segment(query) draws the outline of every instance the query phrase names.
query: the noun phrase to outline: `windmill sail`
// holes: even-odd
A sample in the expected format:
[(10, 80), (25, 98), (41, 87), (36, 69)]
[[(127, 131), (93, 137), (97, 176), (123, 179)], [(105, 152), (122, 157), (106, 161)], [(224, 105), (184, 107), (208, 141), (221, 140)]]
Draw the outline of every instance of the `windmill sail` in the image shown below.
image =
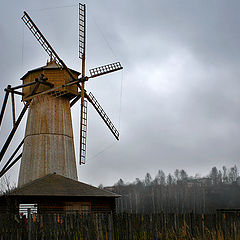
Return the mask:
[(83, 58), (85, 54), (86, 31), (86, 9), (85, 4), (83, 4), (79, 3), (79, 58), (83, 59)]
[(72, 73), (71, 72), (63, 61), (58, 55), (41, 32), (33, 21), (28, 14), (24, 11), (24, 14), (22, 18), (23, 21), (29, 29), (40, 44), (50, 57), (51, 59), (55, 59), (55, 60), (58, 65), (63, 67), (67, 71), (70, 76), (72, 80), (75, 80)]
[[(86, 154), (86, 141), (87, 121), (87, 103), (84, 99), (85, 87), (85, 82), (83, 81), (81, 87), (80, 85), (81, 93), (81, 99), (80, 128), (80, 161), (79, 159), (80, 164), (85, 164)], [(86, 38), (86, 9), (85, 4), (83, 4), (79, 3), (79, 56), (82, 60), (82, 79), (86, 78), (85, 77), (85, 58)]]
[(87, 94), (87, 99), (89, 100), (101, 117), (106, 124), (117, 140), (119, 140), (119, 133), (113, 124), (110, 119), (105, 112), (99, 103), (91, 92), (90, 92), (88, 96)]
[(81, 124), (80, 141), (81, 144), (80, 149), (80, 165), (83, 164), (85, 164), (86, 156), (86, 145), (87, 129), (87, 102), (85, 99), (84, 102), (82, 114), (81, 118), (82, 118)]
[(92, 78), (100, 76), (106, 74), (117, 71), (123, 69), (123, 68), (120, 63), (121, 62), (117, 62), (115, 63), (114, 63), (102, 66), (92, 69), (89, 70), (91, 76), (88, 78)]

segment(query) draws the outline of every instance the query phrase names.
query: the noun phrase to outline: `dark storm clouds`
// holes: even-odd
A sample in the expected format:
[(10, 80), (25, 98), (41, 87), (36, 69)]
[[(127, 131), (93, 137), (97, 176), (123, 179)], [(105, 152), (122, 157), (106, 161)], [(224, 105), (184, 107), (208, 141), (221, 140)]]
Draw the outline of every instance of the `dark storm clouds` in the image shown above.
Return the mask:
[[(88, 20), (87, 67), (90, 68), (120, 60), (124, 68), (123, 73), (117, 73), (91, 80), (87, 85), (88, 91), (92, 91), (117, 127), (120, 125), (120, 141), (116, 142), (89, 104), (88, 125), (87, 165), (79, 167), (79, 180), (95, 184), (111, 184), (122, 178), (127, 181), (131, 181), (138, 177), (143, 178), (146, 172), (155, 175), (158, 169), (162, 169), (166, 172), (172, 172), (177, 168), (184, 168), (191, 174), (200, 173), (205, 176), (213, 165), (220, 167), (224, 165), (230, 166), (239, 162), (239, 121), (240, 117), (239, 106), (239, 98), (240, 30), (239, 1), (205, 0), (135, 1), (87, 1)], [(0, 24), (1, 36), (0, 52), (1, 56), (0, 65), (2, 78), (1, 89), (7, 85), (9, 80), (14, 86), (26, 71), (45, 64), (47, 56), (20, 20), (23, 10), (27, 10), (49, 41), (70, 67), (79, 70), (80, 62), (77, 58), (77, 23), (77, 1), (22, 1), (12, 4), (4, 3)], [(76, 138), (75, 144), (78, 149), (78, 105), (73, 110), (74, 131)], [(55, 8), (60, 6), (75, 5), (75, 7)], [(121, 83), (122, 82), (122, 96), (120, 105)], [(119, 113), (121, 120), (119, 124)]]

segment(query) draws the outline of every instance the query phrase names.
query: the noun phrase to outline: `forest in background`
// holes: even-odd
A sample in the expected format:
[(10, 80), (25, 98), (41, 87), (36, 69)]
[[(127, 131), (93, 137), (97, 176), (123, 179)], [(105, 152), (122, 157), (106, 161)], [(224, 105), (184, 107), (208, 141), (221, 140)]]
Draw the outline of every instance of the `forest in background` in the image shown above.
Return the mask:
[(113, 187), (103, 187), (101, 184), (99, 187), (122, 195), (123, 196), (117, 199), (117, 212), (140, 213), (191, 213), (210, 213), (214, 212), (218, 209), (227, 209), (240, 208), (240, 180), (238, 169), (236, 165), (228, 169), (224, 166), (220, 169), (213, 167), (207, 177), (199, 177), (199, 175), (189, 176), (185, 170), (176, 169), (173, 175), (170, 173), (167, 175), (160, 169), (154, 179), (148, 172), (143, 180), (137, 179), (131, 183), (125, 183), (121, 178)]

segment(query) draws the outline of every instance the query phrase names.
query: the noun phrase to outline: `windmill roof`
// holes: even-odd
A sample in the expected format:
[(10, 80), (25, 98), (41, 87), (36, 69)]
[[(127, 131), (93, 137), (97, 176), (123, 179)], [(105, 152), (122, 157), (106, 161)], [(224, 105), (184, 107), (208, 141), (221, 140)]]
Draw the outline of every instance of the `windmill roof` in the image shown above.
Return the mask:
[[(53, 61), (48, 62), (46, 65), (41, 67), (30, 70), (22, 77), (21, 76), (21, 80), (23, 80), (31, 73), (36, 72), (34, 71), (47, 70), (58, 70), (63, 68), (57, 64), (56, 61), (53, 60)], [(69, 69), (72, 73), (80, 75), (80, 73), (79, 72), (69, 68)]]
[(120, 197), (120, 195), (101, 189), (95, 187), (63, 176), (53, 173), (41, 178), (39, 178), (12, 191), (7, 195), (22, 196), (54, 196), (75, 197), (108, 197), (115, 198)]

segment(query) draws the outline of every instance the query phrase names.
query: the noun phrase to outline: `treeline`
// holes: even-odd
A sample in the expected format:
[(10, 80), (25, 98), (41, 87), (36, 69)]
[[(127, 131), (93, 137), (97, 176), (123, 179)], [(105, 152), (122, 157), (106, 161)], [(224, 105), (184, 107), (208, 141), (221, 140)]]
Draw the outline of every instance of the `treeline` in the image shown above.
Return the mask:
[(166, 175), (161, 169), (153, 179), (148, 172), (143, 180), (137, 179), (131, 183), (126, 183), (121, 179), (112, 187), (106, 187), (106, 189), (110, 190), (122, 195), (122, 197), (117, 200), (117, 212), (142, 213), (157, 213), (161, 212), (168, 213), (209, 213), (214, 212), (218, 209), (240, 208), (240, 180), (237, 167), (236, 165), (228, 169), (224, 166), (220, 169), (213, 167), (208, 176), (202, 178), (197, 175), (193, 176), (189, 176), (185, 170), (176, 169), (174, 173)]

